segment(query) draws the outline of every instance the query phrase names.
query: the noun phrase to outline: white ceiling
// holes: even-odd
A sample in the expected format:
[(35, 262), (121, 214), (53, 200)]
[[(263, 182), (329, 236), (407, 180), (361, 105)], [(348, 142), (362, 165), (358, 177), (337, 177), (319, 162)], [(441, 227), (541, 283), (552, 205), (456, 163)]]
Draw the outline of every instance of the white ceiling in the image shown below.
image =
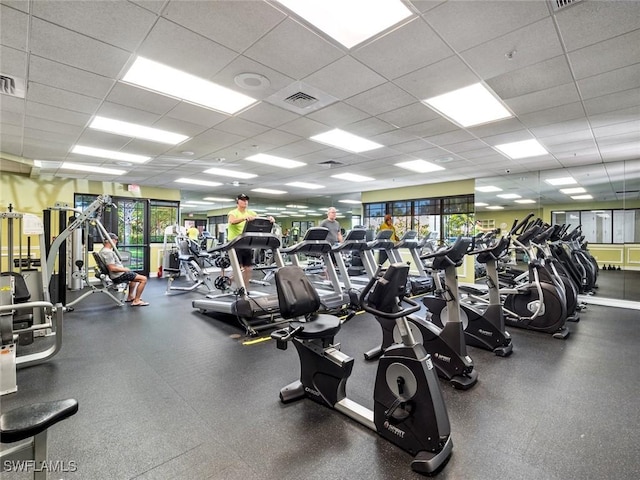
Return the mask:
[[(502, 181), (505, 189), (538, 192), (538, 176), (572, 175), (597, 199), (623, 198), (621, 190), (640, 190), (640, 1), (579, 1), (556, 11), (552, 1), (404, 1), (414, 14), (406, 22), (349, 51), (273, 1), (171, 1), (167, 0), (111, 1), (1, 0), (0, 73), (27, 80), (26, 100), (0, 94), (0, 151), (6, 154), (0, 168), (46, 178), (50, 175), (181, 189), (183, 200), (248, 193), (258, 187), (287, 190), (286, 200), (359, 199), (362, 191), (476, 178), (479, 185)], [(126, 84), (120, 80), (138, 54), (260, 99), (256, 105), (232, 117)], [(458, 127), (421, 103), (422, 99), (481, 81), (492, 89), (514, 114), (513, 118), (467, 129)], [(75, 144), (153, 156), (146, 164), (126, 167), (128, 174), (118, 177), (58, 170), (63, 160), (113, 168), (115, 162), (69, 153)], [(174, 147), (87, 129), (95, 114), (186, 134), (192, 138)], [(380, 149), (356, 155), (311, 141), (309, 137), (337, 127), (385, 145)], [(529, 159), (511, 160), (494, 150), (495, 144), (537, 138), (550, 154)], [(283, 108), (282, 98), (298, 90), (334, 101), (321, 109)], [(237, 186), (201, 172), (219, 164), (259, 175)], [(244, 157), (261, 152), (302, 161), (307, 166), (289, 170), (248, 162)], [(441, 163), (445, 171), (420, 175), (394, 167), (395, 163), (418, 158)], [(270, 85), (260, 89), (240, 88), (233, 79), (244, 72), (266, 76)], [(181, 177), (224, 181), (222, 187), (188, 187), (173, 182)], [(334, 173), (362, 173), (376, 180), (358, 184), (330, 178)], [(319, 183), (327, 188), (311, 191), (283, 186), (292, 180)], [(31, 158), (45, 161), (41, 169), (29, 168)], [(322, 164), (329, 161), (339, 162), (331, 168)], [(544, 194), (557, 201), (567, 197)]]

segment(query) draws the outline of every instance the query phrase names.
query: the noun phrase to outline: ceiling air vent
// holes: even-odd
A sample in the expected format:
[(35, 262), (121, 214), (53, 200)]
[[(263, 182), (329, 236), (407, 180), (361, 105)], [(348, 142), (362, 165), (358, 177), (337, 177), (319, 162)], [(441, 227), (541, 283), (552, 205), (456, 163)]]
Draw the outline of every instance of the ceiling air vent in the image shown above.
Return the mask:
[(294, 105), (299, 108), (306, 108), (310, 106), (314, 103), (318, 102), (318, 99), (314, 97), (303, 92), (298, 92), (284, 99), (284, 101)]
[(329, 161), (320, 162), (318, 165), (329, 168), (331, 168), (338, 165), (343, 165), (343, 163), (333, 160), (327, 160)]
[(549, 0), (552, 5), (554, 11), (557, 11), (569, 6), (573, 5), (573, 4), (581, 2), (583, 0)]
[(278, 92), (265, 99), (265, 101), (269, 103), (301, 115), (305, 115), (338, 101), (338, 99), (324, 92), (317, 88), (299, 81), (292, 83)]
[(24, 82), (22, 79), (3, 74), (0, 73), (0, 93), (3, 94), (21, 98), (25, 98), (25, 93)]

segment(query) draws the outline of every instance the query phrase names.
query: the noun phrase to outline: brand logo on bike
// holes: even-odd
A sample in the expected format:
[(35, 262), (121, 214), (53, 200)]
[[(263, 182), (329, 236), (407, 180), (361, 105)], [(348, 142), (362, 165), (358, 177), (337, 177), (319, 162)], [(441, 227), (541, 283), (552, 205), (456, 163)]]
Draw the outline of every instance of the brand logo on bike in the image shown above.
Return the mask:
[(486, 336), (491, 336), (493, 335), (492, 332), (480, 329), (478, 329), (478, 333), (479, 333)]
[(390, 424), (389, 421), (385, 421), (383, 425), (385, 429), (397, 436), (401, 438), (404, 438), (405, 432), (402, 430)]
[(316, 390), (312, 389), (309, 387), (305, 387), (305, 392), (309, 393), (315, 396), (320, 396), (320, 393)]
[(451, 357), (447, 356), (437, 353), (436, 352), (434, 356), (439, 360), (449, 363), (451, 362)]

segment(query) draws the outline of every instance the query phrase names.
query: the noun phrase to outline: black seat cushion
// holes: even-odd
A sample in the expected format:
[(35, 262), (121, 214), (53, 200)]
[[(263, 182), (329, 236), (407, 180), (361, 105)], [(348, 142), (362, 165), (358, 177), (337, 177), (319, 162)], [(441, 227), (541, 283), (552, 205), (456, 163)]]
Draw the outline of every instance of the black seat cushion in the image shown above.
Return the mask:
[(315, 314), (308, 317), (304, 322), (300, 321), (292, 322), (291, 325), (294, 329), (302, 325), (303, 329), (297, 332), (295, 337), (301, 339), (313, 339), (333, 337), (338, 333), (341, 327), (341, 323), (339, 318), (333, 315), (325, 314)]
[(78, 402), (74, 399), (67, 399), (63, 400), (32, 404), (16, 408), (0, 415), (0, 443), (11, 443), (26, 439), (42, 432), (58, 422), (77, 413), (78, 409)]

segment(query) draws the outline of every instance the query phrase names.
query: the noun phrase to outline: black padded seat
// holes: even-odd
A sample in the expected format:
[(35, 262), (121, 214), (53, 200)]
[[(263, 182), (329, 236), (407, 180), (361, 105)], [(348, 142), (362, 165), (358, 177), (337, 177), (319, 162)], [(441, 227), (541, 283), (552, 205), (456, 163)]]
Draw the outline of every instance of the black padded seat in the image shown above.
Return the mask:
[(16, 408), (4, 413), (0, 417), (0, 443), (11, 443), (20, 441), (36, 435), (43, 432), (56, 423), (73, 415), (78, 412), (78, 402), (74, 399), (67, 399), (55, 401), (37, 403)]
[(333, 337), (338, 333), (341, 327), (341, 323), (339, 318), (335, 316), (327, 314), (316, 314), (310, 316), (306, 321), (302, 322), (299, 321), (291, 322), (291, 326), (295, 328), (302, 326), (304, 328), (295, 334), (296, 338), (309, 340), (322, 338)]

